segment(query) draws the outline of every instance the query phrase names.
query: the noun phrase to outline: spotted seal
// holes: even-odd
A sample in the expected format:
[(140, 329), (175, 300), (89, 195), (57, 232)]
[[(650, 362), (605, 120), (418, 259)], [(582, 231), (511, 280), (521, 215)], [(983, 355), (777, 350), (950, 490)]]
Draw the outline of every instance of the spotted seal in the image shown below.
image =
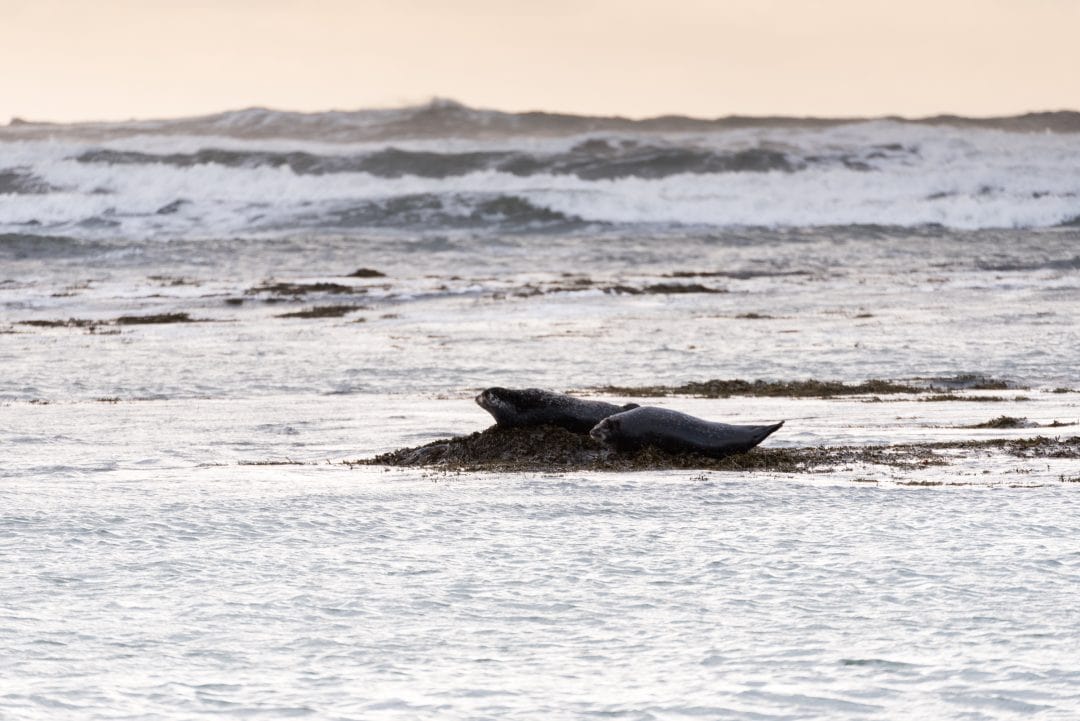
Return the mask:
[(475, 399), (478, 404), (492, 415), (498, 425), (508, 427), (555, 425), (575, 433), (586, 434), (603, 419), (611, 415), (640, 407), (636, 404), (617, 405), (599, 401), (591, 401), (536, 388), (512, 389), (493, 387), (482, 391)]
[(692, 452), (718, 458), (735, 453), (747, 451), (760, 443), (783, 425), (783, 421), (777, 424), (760, 426), (734, 425), (708, 421), (676, 411), (655, 407), (640, 407), (635, 409), (612, 415), (600, 421), (589, 434), (593, 439), (621, 451), (633, 451), (646, 446), (653, 446), (672, 453)]

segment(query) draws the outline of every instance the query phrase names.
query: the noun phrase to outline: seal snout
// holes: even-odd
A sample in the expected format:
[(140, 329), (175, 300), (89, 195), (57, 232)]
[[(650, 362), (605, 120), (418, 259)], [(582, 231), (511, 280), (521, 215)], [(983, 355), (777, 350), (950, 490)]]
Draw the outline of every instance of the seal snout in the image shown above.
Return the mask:
[(608, 419), (604, 419), (590, 430), (589, 435), (592, 439), (601, 443), (606, 443), (610, 435), (610, 428), (611, 424)]
[(503, 404), (504, 402), (500, 394), (500, 388), (487, 388), (475, 397), (476, 403), (486, 410), (490, 411), (497, 406)]

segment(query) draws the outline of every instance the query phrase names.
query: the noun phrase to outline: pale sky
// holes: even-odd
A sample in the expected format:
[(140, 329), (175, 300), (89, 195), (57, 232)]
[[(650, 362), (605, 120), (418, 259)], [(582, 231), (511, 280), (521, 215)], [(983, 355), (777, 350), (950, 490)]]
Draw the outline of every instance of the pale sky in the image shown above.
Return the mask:
[(253, 106), (306, 111), (396, 106), (445, 97), (483, 108), (645, 116), (672, 113), (709, 117), (733, 114), (850, 115), (1011, 114), (1034, 110), (1080, 109), (1080, 0), (544, 0), (538, 3), (500, 0), (0, 0), (0, 124), (13, 116), (39, 120), (127, 119), (192, 115)]

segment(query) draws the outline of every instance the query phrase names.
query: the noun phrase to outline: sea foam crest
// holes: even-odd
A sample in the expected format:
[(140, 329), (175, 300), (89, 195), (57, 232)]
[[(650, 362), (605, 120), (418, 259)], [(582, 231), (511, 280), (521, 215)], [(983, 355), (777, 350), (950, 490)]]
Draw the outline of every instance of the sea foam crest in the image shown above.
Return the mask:
[[(692, 133), (594, 133), (561, 137), (531, 136), (514, 139), (420, 139), (354, 143), (134, 133), (106, 141), (75, 138), (0, 140), (0, 232), (36, 232), (77, 237), (212, 237), (224, 234), (379, 228), (383, 229), (562, 230), (579, 224), (726, 226), (805, 226), (870, 224), (914, 227), (933, 223), (955, 228), (1045, 227), (1069, 223), (1080, 217), (1080, 148), (1073, 135), (1022, 133), (877, 121), (818, 128), (768, 127)], [(280, 115), (243, 111), (222, 116), (215, 122), (253, 127), (280, 122)], [(444, 119), (480, 112), (461, 107), (431, 108)], [(414, 121), (415, 112), (367, 111), (392, 115)], [(326, 122), (327, 113), (303, 118)], [(395, 120), (379, 115), (382, 128)]]

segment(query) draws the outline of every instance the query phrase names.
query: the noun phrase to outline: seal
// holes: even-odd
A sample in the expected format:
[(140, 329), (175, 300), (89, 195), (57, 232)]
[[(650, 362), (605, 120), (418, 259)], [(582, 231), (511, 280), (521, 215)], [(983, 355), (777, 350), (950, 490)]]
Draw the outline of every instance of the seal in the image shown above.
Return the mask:
[(716, 458), (747, 451), (760, 443), (783, 425), (783, 421), (777, 424), (756, 426), (727, 424), (707, 421), (684, 413), (650, 406), (615, 414), (599, 422), (590, 432), (590, 437), (619, 451), (634, 451), (647, 446), (653, 446), (672, 453), (697, 453)]
[(493, 387), (482, 391), (475, 399), (478, 404), (492, 415), (499, 426), (512, 427), (555, 425), (575, 433), (586, 434), (607, 416), (640, 407), (636, 404), (617, 405), (599, 401), (592, 401), (536, 388), (512, 389)]

